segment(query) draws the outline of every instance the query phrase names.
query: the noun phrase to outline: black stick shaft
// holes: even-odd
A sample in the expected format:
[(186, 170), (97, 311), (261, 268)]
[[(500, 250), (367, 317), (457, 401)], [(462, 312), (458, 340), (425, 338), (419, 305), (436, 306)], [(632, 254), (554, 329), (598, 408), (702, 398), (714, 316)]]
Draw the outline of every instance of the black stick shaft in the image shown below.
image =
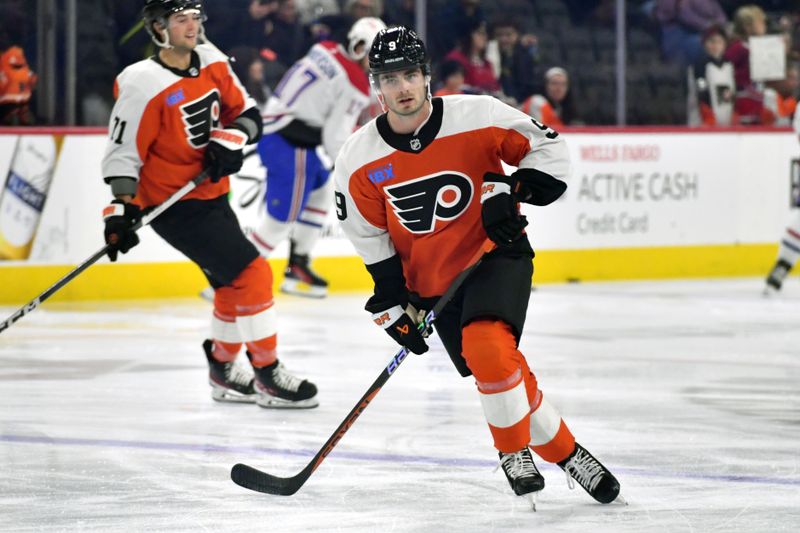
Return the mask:
[[(90, 266), (99, 260), (107, 253), (108, 245), (106, 245), (71, 271), (42, 293), (14, 313), (0, 324), (0, 334), (24, 316), (34, 311), (41, 304), (79, 275)], [(161, 204), (143, 216), (133, 228), (135, 232), (149, 223), (196, 187), (207, 178), (207, 173), (204, 171), (177, 191)]]

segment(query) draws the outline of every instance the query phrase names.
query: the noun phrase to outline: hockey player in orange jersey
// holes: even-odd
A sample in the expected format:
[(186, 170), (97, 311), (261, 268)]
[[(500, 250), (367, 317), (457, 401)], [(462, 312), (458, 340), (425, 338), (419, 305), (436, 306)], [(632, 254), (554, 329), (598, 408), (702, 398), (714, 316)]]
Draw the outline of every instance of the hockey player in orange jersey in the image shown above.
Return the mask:
[[(474, 377), (483, 409), (503, 469), (515, 494), (533, 496), (544, 487), (544, 479), (533, 462), (531, 449), (547, 462), (557, 463), (566, 472), (570, 487), (575, 480), (600, 503), (610, 503), (619, 497), (619, 483), (605, 467), (578, 443), (556, 409), (547, 401), (518, 346), (525, 320), (531, 285), (533, 252), (523, 230), (528, 222), (519, 214), (518, 201), (547, 206), (564, 192), (569, 168), (568, 152), (559, 133), (491, 97), (458, 95), (430, 98), (430, 68), (424, 44), (413, 31), (397, 26), (378, 33), (369, 55), (371, 81), (386, 112), (348, 138), (336, 161), (334, 173), (337, 216), (374, 280), (375, 289), (366, 306), (375, 321), (396, 341), (419, 355), (429, 348), (415, 325), (418, 309), (428, 309), (467, 265), (488, 237), (498, 245), (472, 274), (433, 324), (460, 374)], [(520, 168), (509, 177), (502, 174), (501, 161)]]
[[(216, 290), (210, 338), (202, 344), (209, 366), (209, 380), (214, 400), (253, 403), (269, 408), (305, 408), (317, 406), (316, 385), (289, 374), (277, 357), (277, 339), (270, 267), (244, 235), (226, 198), (229, 188), (228, 175), (242, 167), (242, 148), (259, 140), (262, 129), (260, 113), (229, 65), (228, 58), (204, 40), (203, 25), (205, 18), (201, 2), (186, 0), (146, 0), (143, 12), (144, 25), (159, 48), (157, 55), (127, 67), (114, 83), (117, 100), (112, 113), (102, 173), (116, 199), (104, 210), (105, 236), (112, 262), (139, 242), (132, 228), (141, 215), (141, 210), (158, 205), (205, 169), (210, 177), (151, 223), (156, 233), (198, 265)], [(235, 364), (243, 343), (252, 367)]]

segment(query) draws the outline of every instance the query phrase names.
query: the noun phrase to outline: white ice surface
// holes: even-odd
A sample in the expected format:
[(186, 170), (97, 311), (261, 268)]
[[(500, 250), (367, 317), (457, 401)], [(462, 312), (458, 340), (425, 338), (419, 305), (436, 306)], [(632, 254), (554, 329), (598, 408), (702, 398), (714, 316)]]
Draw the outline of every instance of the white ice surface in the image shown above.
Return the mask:
[[(200, 300), (43, 306), (0, 336), (0, 531), (32, 531), (495, 532), (744, 532), (800, 531), (800, 285), (791, 279), (778, 299), (763, 299), (760, 280), (657, 282), (541, 286), (533, 293), (522, 348), (542, 388), (581, 442), (618, 476), (629, 505), (599, 505), (579, 488), (570, 492), (560, 469), (538, 461), (548, 483), (533, 514), (524, 499), (513, 496), (501, 471), (493, 472), (496, 458), (472, 380), (459, 378), (437, 340), (427, 355), (409, 357), (298, 494), (284, 498), (247, 491), (229, 481), (230, 466), (240, 461), (284, 477), (296, 474), (309, 461), (397, 350), (390, 339), (372, 325), (362, 307), (366, 296), (335, 296), (322, 301), (278, 297), (280, 356), (289, 369), (319, 385), (321, 406), (307, 411), (264, 410), (252, 405), (217, 404), (211, 400), (200, 343), (206, 334), (210, 306)], [(3, 317), (14, 310), (0, 307)]]

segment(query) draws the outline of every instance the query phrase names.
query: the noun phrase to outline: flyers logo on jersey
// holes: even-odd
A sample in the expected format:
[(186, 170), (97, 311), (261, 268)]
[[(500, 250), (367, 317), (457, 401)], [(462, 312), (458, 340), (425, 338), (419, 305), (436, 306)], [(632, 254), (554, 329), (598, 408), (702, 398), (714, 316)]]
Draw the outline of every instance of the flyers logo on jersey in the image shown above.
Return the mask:
[(472, 181), (464, 174), (452, 171), (446, 171), (388, 187), (384, 189), (398, 219), (406, 229), (413, 233), (430, 233), (434, 231), (437, 220), (453, 220), (462, 214), (470, 204), (474, 194)]
[(213, 89), (200, 98), (185, 104), (180, 107), (183, 122), (185, 126), (185, 130), (189, 144), (196, 148), (200, 148), (208, 144), (211, 130), (218, 126), (220, 117), (220, 96), (217, 89)]

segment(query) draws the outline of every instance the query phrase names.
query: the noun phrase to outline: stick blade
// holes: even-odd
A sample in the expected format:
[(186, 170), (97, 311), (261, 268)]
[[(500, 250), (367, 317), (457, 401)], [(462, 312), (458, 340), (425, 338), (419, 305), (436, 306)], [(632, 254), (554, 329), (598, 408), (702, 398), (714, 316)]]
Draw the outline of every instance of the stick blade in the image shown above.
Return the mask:
[(297, 479), (297, 476), (293, 478), (283, 478), (274, 476), (244, 464), (238, 463), (233, 466), (231, 470), (231, 478), (234, 483), (247, 489), (263, 493), (276, 495), (289, 496), (295, 494), (302, 485), (302, 480)]

